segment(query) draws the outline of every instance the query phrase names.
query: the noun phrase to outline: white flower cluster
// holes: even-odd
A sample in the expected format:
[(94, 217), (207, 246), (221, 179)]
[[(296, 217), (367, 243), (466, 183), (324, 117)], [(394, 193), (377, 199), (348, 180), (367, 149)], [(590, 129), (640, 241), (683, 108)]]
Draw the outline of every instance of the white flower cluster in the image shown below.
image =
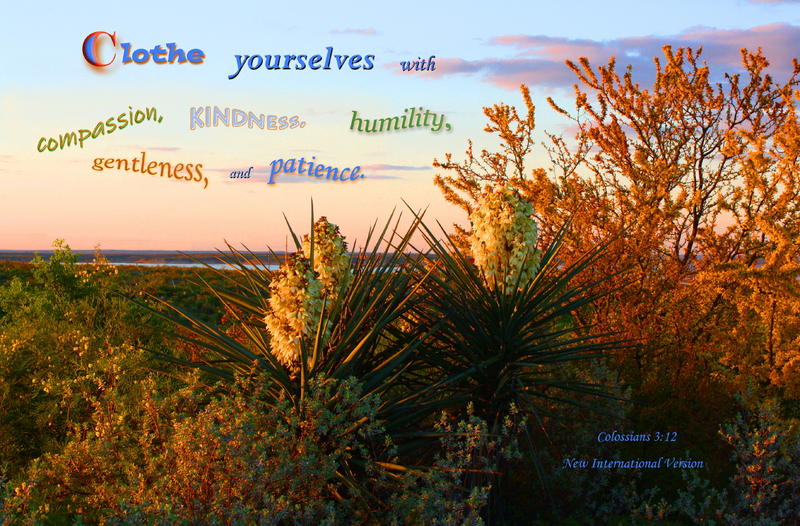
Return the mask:
[(300, 359), (301, 339), (315, 335), (322, 314), (323, 298), (330, 302), (338, 295), (339, 288), (346, 285), (350, 275), (347, 245), (339, 232), (338, 226), (328, 222), (323, 216), (314, 225), (314, 266), (311, 265), (311, 238), (307, 235), (303, 237), (302, 252), (294, 254), (275, 274), (270, 284), (269, 310), (265, 317), (265, 323), (271, 338), (272, 352), (281, 363), (290, 368), (296, 367)]
[(487, 188), (479, 200), (478, 205), (470, 217), (472, 225), (472, 233), (470, 237), (470, 247), (475, 263), (483, 272), (485, 277), (490, 284), (496, 280), (498, 285), (504, 284), (513, 287), (519, 275), (521, 284), (534, 277), (538, 268), (541, 255), (535, 247), (538, 239), (538, 226), (532, 216), (534, 212), (532, 205), (520, 197), (516, 191), (509, 187), (497, 186)]
[[(328, 222), (325, 217), (320, 217), (313, 226), (314, 238), (314, 269), (318, 274), (318, 279), (322, 282), (324, 294), (328, 296), (329, 302), (338, 293), (338, 289), (346, 284), (349, 274), (350, 260), (347, 250), (347, 244), (340, 234), (338, 226)], [(306, 258), (311, 258), (311, 240), (309, 235), (304, 235), (302, 245), (303, 252)]]
[(302, 338), (313, 334), (317, 327), (322, 310), (321, 283), (316, 277), (309, 260), (299, 254), (295, 254), (275, 274), (270, 284), (269, 310), (265, 318), (265, 322), (271, 337), (272, 352), (280, 362), (290, 368), (296, 365), (300, 359), (300, 343)]

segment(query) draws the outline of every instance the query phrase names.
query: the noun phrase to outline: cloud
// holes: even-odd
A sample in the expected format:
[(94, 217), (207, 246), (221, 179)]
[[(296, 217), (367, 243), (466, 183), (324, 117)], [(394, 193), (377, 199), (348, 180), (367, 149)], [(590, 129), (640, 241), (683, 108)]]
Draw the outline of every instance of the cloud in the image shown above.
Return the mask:
[[(225, 185), (235, 185), (233, 186), (251, 185), (255, 183), (261, 185), (265, 185), (269, 180), (268, 176), (263, 174), (259, 175), (254, 173), (248, 178), (234, 178), (226, 177), (222, 179), (221, 183)], [(275, 180), (278, 181), (277, 177)]]
[(344, 113), (342, 110), (321, 110), (317, 108), (307, 108), (301, 113), (308, 115), (340, 115)]
[[(236, 168), (204, 168), (204, 171), (211, 172), (224, 173), (229, 174), (233, 171), (239, 171), (243, 169), (243, 168), (238, 167)], [(248, 167), (244, 168), (246, 170), (247, 168)]]
[(390, 170), (406, 171), (429, 170), (433, 168), (430, 166), (414, 166), (402, 165), (380, 164), (374, 164), (370, 165), (361, 166), (363, 170)]
[(333, 30), (330, 32), (333, 34), (353, 34), (368, 35), (372, 36), (377, 34), (377, 31), (373, 28), (366, 28), (364, 29), (355, 29)]
[[(305, 175), (278, 173), (273, 180), (274, 184), (291, 184), (306, 183), (313, 184), (317, 183), (332, 182), (324, 178), (315, 178)], [(222, 184), (241, 185), (246, 185), (254, 183), (265, 185), (269, 180), (269, 174), (266, 172), (257, 173), (254, 169), (250, 178), (235, 178), (225, 177)]]
[[(334, 181), (323, 178), (314, 178), (306, 176), (299, 176), (296, 174), (285, 174), (281, 173), (276, 176), (274, 180), (275, 185), (290, 184), (326, 184), (341, 183), (341, 181)], [(258, 175), (248, 179), (225, 179), (222, 184), (231, 184), (242, 185), (250, 183), (255, 183), (266, 184), (268, 181), (268, 177), (264, 175)], [(364, 178), (359, 180), (403, 179), (399, 176), (376, 174), (376, 175), (365, 173)], [(352, 183), (357, 181), (346, 181)]]
[(179, 147), (152, 146), (146, 146), (134, 145), (129, 147), (134, 149), (148, 151), (178, 151), (183, 149)]
[(794, 3), (800, 3), (800, 0), (750, 0), (748, 1), (752, 3), (767, 4), (773, 4)]
[(203, 171), (212, 173), (223, 174), (223, 178), (221, 180), (222, 184), (226, 184), (241, 185), (249, 183), (264, 183), (268, 181), (267, 174), (261, 169), (254, 166), (250, 173), (250, 177), (246, 178), (231, 178), (230, 175), (233, 171), (247, 171), (250, 166), (233, 166), (229, 168), (204, 168)]
[(771, 64), (770, 71), (778, 80), (786, 79), (791, 72), (792, 59), (800, 45), (800, 27), (786, 23), (777, 23), (745, 29), (718, 29), (706, 27), (693, 27), (673, 36), (650, 36), (628, 37), (605, 41), (532, 35), (507, 35), (494, 38), (489, 44), (516, 49), (517, 55), (510, 58), (466, 60), (459, 58), (437, 58), (437, 70), (428, 74), (437, 77), (460, 74), (481, 76), (484, 80), (502, 88), (516, 90), (521, 83), (550, 88), (568, 87), (575, 83), (576, 77), (563, 62), (567, 59), (574, 61), (585, 55), (594, 66), (606, 64), (610, 57), (617, 57), (618, 71), (631, 64), (636, 81), (646, 80), (653, 71), (652, 56), (663, 56), (662, 45), (703, 47), (702, 59), (711, 65), (712, 73), (720, 73), (721, 69), (741, 71), (741, 47), (754, 51), (760, 46)]
[(305, 183), (310, 184), (337, 183), (340, 181), (332, 181), (325, 178), (313, 178), (306, 175), (286, 174), (281, 173), (276, 176), (274, 180), (274, 184), (298, 184)]
[[(440, 59), (437, 64), (438, 77), (455, 74), (482, 74), (487, 81), (502, 88), (516, 90), (521, 83), (551, 87), (559, 87), (568, 86), (575, 81), (574, 74), (564, 65), (563, 60), (558, 61), (550, 60), (514, 58), (516, 59), (487, 59), (472, 61), (460, 59)], [(436, 72), (432, 72), (427, 75), (435, 76)]]
[[(251, 177), (247, 178), (231, 178), (227, 176), (233, 171), (239, 171), (244, 168), (239, 167), (235, 168), (208, 168), (203, 171), (207, 172), (225, 174), (221, 181), (225, 185), (246, 185), (250, 183), (265, 184), (269, 179), (269, 174), (268, 170), (254, 168), (251, 173)], [(419, 171), (432, 169), (432, 167), (424, 166), (395, 165), (387, 164), (373, 164), (362, 166), (362, 172), (366, 179), (401, 179), (401, 176), (369, 173), (373, 171)], [(284, 184), (299, 184), (303, 183), (316, 184), (328, 182), (333, 182), (325, 178), (308, 177), (307, 175), (289, 174), (280, 173), (274, 179), (275, 183)]]

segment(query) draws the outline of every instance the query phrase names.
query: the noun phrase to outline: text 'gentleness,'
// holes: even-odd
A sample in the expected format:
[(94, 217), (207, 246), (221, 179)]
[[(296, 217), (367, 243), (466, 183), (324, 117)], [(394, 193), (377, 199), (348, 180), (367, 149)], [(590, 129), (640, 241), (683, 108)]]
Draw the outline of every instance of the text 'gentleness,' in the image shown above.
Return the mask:
[(100, 158), (94, 159), (92, 169), (96, 171), (115, 170), (153, 175), (167, 176), (167, 179), (200, 182), (204, 184), (203, 189), (207, 188), (208, 184), (208, 179), (202, 173), (202, 164), (193, 164), (177, 163), (154, 161), (147, 161), (146, 152), (141, 152), (141, 158), (137, 157), (130, 159)]

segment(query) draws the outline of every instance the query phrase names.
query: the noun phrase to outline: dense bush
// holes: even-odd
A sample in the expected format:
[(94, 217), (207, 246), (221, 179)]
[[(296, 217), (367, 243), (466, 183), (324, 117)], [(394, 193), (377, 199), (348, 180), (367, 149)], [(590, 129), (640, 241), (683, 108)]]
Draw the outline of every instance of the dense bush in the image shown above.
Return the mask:
[[(362, 398), (360, 385), (352, 381), (323, 383), (318, 379), (311, 381), (307, 397), (297, 409), (288, 399), (274, 405), (268, 391), (269, 379), (259, 376), (239, 380), (231, 391), (200, 409), (193, 389), (186, 388), (168, 399), (157, 400), (147, 388), (140, 392), (143, 400), (141, 412), (120, 414), (119, 396), (110, 395), (99, 401), (89, 425), (76, 426), (64, 451), (39, 458), (28, 471), (28, 477), (4, 503), (3, 511), (9, 523), (68, 523), (72, 516), (90, 523), (119, 524), (336, 524), (359, 522), (374, 524), (483, 524), (478, 513), (485, 506), (488, 486), (465, 489), (465, 474), (492, 472), (500, 456), (514, 457), (517, 414), (510, 413), (501, 436), (490, 436), (485, 423), (475, 417), (456, 425), (444, 415), (435, 427), (442, 435), (442, 453), (436, 457), (432, 470), (411, 470), (391, 476), (379, 468), (379, 463), (396, 462), (396, 450), (376, 416), (380, 400), (374, 396)], [(359, 485), (340, 475), (342, 467), (357, 464)], [(355, 428), (352, 423), (363, 420), (366, 424)]]

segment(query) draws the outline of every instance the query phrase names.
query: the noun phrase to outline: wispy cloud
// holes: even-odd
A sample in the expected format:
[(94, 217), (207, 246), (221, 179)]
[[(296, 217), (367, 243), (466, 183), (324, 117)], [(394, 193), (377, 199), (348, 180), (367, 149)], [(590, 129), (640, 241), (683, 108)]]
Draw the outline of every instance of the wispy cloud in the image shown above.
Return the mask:
[[(220, 182), (226, 185), (249, 185), (253, 183), (262, 184), (268, 183), (269, 177), (269, 172), (263, 169), (253, 168), (250, 178), (231, 178), (227, 176), (233, 171), (240, 171), (244, 168), (235, 168), (231, 169), (219, 168), (207, 168), (204, 172), (220, 173), (225, 175)], [(290, 174), (280, 173), (275, 176), (274, 181), (277, 184), (300, 184), (305, 183), (314, 184), (329, 183), (334, 182), (324, 177), (310, 177), (305, 174), (299, 175), (295, 173)], [(426, 167), (418, 167), (398, 165), (374, 164), (376, 165), (362, 166), (362, 172), (364, 172), (364, 179), (400, 179), (400, 176), (384, 175), (368, 173), (365, 170), (416, 170), (429, 169)], [(335, 181), (339, 183), (342, 181)]]
[(138, 150), (151, 151), (178, 151), (183, 149), (179, 147), (152, 146), (133, 145), (128, 147)]
[(402, 178), (398, 176), (386, 175), (378, 175), (366, 174), (364, 180), (368, 180), (369, 179), (374, 180), (379, 179), (377, 180), (384, 179), (400, 179)]
[(620, 69), (629, 64), (633, 66), (634, 74), (641, 79), (653, 71), (652, 56), (664, 56), (661, 49), (663, 45), (703, 47), (703, 57), (718, 74), (721, 69), (738, 71), (741, 67), (741, 47), (755, 51), (760, 46), (771, 63), (771, 73), (781, 80), (791, 73), (792, 58), (800, 46), (800, 26), (784, 23), (777, 23), (745, 29), (718, 29), (706, 27), (690, 28), (676, 35), (627, 37), (605, 41), (533, 35), (506, 35), (491, 39), (490, 44), (514, 48), (519, 52), (514, 57), (499, 59), (493, 58), (470, 60), (458, 58), (437, 58), (437, 70), (428, 74), (437, 77), (462, 74), (482, 76), (485, 81), (506, 89), (517, 89), (521, 83), (552, 88), (570, 87), (576, 81), (575, 76), (564, 64), (565, 59), (575, 60), (585, 55), (593, 65), (604, 65), (611, 56), (616, 57)]
[(311, 184), (321, 184), (326, 182), (330, 183), (332, 181), (328, 181), (325, 179), (319, 179), (307, 177), (301, 177), (293, 176), (290, 174), (282, 174), (276, 177), (275, 182), (277, 184), (300, 184), (304, 183)]
[[(296, 174), (280, 174), (275, 177), (274, 182), (277, 184), (300, 184), (304, 183), (313, 184), (335, 184), (339, 185), (343, 182), (339, 180), (334, 181), (326, 178), (327, 177), (310, 177), (304, 174), (300, 175)], [(358, 181), (345, 181), (348, 183), (356, 182)], [(366, 177), (370, 177), (368, 174)]]
[(331, 34), (353, 34), (368, 35), (372, 36), (377, 34), (377, 31), (373, 28), (365, 28), (363, 29), (353, 29), (335, 30), (331, 30)]
[(433, 168), (430, 166), (415, 166), (403, 165), (381, 164), (374, 164), (370, 165), (361, 166), (363, 170), (387, 170), (410, 171), (429, 170)]
[(243, 168), (239, 167), (235, 167), (237, 168), (204, 168), (204, 171), (211, 172), (220, 173), (224, 173), (229, 174), (233, 171), (247, 170), (248, 167)]
[(257, 175), (255, 174), (248, 178), (235, 178), (225, 177), (221, 184), (240, 185), (249, 185), (253, 183), (264, 184), (268, 183), (268, 177), (265, 175)]
[[(324, 178), (320, 178), (308, 177), (307, 175), (289, 174), (280, 173), (273, 178), (274, 184), (298, 184), (302, 183), (317, 184), (326, 182), (330, 183), (331, 181)], [(254, 170), (250, 178), (232, 178), (226, 177), (222, 184), (237, 185), (249, 185), (253, 183), (264, 185), (269, 182), (269, 177), (268, 173), (256, 173)]]
[(318, 108), (307, 108), (302, 111), (303, 115), (312, 115), (316, 116), (331, 115), (340, 115), (346, 113), (340, 109), (326, 110), (322, 110)]

